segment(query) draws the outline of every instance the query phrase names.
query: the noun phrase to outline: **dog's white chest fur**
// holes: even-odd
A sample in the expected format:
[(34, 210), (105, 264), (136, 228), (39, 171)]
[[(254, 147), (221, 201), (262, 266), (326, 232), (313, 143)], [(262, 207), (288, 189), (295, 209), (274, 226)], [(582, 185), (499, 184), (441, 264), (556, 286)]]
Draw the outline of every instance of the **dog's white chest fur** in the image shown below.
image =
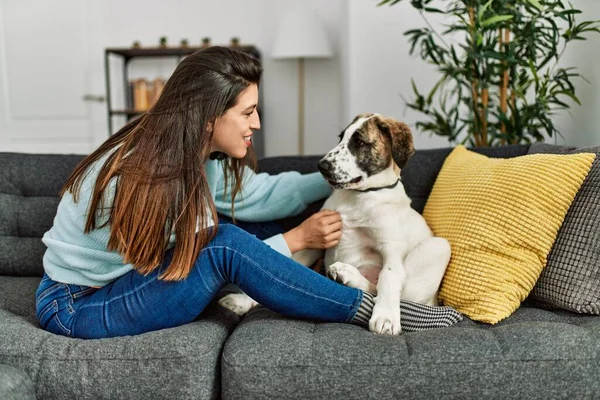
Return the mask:
[[(337, 261), (350, 264), (356, 266), (373, 284), (383, 263), (381, 248), (382, 244), (397, 241), (411, 243), (406, 247), (410, 248), (420, 241), (431, 235), (428, 229), (425, 225), (425, 232), (418, 228), (415, 235), (415, 226), (408, 226), (411, 220), (419, 225), (418, 220), (411, 218), (413, 211), (410, 207), (410, 202), (401, 185), (393, 189), (385, 189), (381, 191), (364, 193), (345, 190), (336, 190), (324, 204), (324, 208), (338, 211), (341, 215), (343, 223), (342, 236), (339, 245), (326, 251), (325, 258), (326, 268)], [(400, 251), (396, 256), (402, 260), (407, 256)]]

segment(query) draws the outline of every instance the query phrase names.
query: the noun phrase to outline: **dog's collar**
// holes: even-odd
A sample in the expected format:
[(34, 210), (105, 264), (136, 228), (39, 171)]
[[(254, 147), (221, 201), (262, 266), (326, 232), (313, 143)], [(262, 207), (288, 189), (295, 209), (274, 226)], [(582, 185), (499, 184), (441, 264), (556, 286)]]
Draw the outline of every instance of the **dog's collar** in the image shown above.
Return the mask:
[(360, 189), (351, 189), (356, 191), (365, 192), (376, 191), (384, 189), (391, 189), (396, 187), (400, 181), (400, 179), (399, 179), (394, 183), (392, 184), (387, 186), (370, 188), (362, 190)]

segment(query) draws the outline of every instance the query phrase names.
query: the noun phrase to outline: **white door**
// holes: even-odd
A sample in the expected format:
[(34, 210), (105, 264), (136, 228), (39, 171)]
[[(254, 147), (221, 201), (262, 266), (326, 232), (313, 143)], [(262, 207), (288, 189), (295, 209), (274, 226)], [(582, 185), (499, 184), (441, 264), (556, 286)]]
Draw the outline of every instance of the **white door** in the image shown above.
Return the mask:
[(99, 0), (0, 0), (0, 151), (48, 153), (72, 153), (87, 154), (107, 137), (106, 111), (104, 81), (102, 37)]

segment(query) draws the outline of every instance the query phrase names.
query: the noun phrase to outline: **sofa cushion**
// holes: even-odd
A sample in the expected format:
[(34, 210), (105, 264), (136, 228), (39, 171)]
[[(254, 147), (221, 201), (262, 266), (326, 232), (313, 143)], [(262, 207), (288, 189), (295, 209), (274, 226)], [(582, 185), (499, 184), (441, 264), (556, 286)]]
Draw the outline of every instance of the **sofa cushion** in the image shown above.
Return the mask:
[(4, 364), (0, 364), (0, 399), (7, 400), (34, 400), (36, 399), (34, 387), (33, 383), (27, 374), (21, 370)]
[(384, 398), (388, 399), (413, 398), (451, 398), (462, 399), (507, 398), (539, 399), (554, 398), (600, 398), (600, 365), (597, 361), (600, 356), (600, 317), (522, 307), (511, 316), (494, 326), (466, 319), (452, 327), (392, 336), (376, 335), (358, 326), (330, 323), (316, 323), (287, 319), (263, 308), (254, 309), (242, 321), (225, 345), (222, 364), (222, 399), (314, 399)]
[(494, 324), (509, 316), (529, 294), (546, 263), (546, 259), (569, 207), (595, 159), (595, 154), (558, 155), (544, 154), (522, 156), (505, 160), (486, 157), (459, 146), (446, 159), (427, 202), (423, 215), (436, 236), (447, 238), (452, 248), (452, 256), (440, 288), (439, 296), (441, 301), (473, 319)]
[(566, 216), (553, 247), (548, 257), (548, 261), (529, 297), (542, 307), (560, 308), (583, 313), (600, 314), (600, 147), (590, 148), (576, 148), (556, 146), (541, 143), (532, 145), (529, 154), (549, 153), (568, 154), (587, 152), (595, 152), (597, 156), (591, 170), (574, 200)]
[[(402, 182), (407, 194), (412, 201), (411, 204), (412, 208), (422, 214), (424, 207), (443, 164), (446, 158), (454, 148), (446, 148), (417, 150), (415, 154), (410, 158), (406, 166), (401, 171)], [(507, 158), (526, 155), (530, 145), (511, 145), (502, 147), (495, 147), (473, 148), (472, 151), (491, 157), (500, 158)]]
[(41, 399), (59, 399), (68, 398), (91, 399), (111, 398), (115, 399), (182, 398), (211, 399), (220, 396), (220, 356), (225, 341), (239, 321), (239, 317), (225, 310), (213, 302), (197, 320), (190, 324), (140, 335), (97, 340), (74, 339), (51, 334), (41, 329), (36, 321), (34, 294), (40, 279), (31, 277), (10, 277), (0, 276), (0, 364), (10, 365), (26, 371), (34, 380), (37, 396)]
[(0, 275), (27, 276), (43, 276), (42, 259), (45, 247), (41, 241), (43, 234), (51, 227), (59, 201), (59, 191), (73, 169), (84, 156), (80, 155), (54, 155), (7, 153), (0, 153)]

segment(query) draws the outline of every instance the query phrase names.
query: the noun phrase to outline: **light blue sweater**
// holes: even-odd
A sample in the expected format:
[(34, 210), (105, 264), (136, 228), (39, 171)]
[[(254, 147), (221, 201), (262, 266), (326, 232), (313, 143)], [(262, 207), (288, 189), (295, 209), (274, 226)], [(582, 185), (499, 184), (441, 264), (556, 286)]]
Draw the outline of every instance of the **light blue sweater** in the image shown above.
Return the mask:
[[(122, 255), (115, 251), (109, 251), (107, 247), (110, 231), (109, 225), (85, 234), (84, 230), (91, 193), (100, 168), (106, 158), (102, 158), (91, 167), (81, 186), (79, 200), (76, 204), (70, 192), (65, 193), (59, 204), (52, 228), (43, 236), (42, 241), (47, 247), (43, 260), (45, 272), (54, 280), (59, 282), (89, 286), (102, 286), (133, 270), (132, 264), (124, 264)], [(296, 172), (287, 172), (276, 175), (262, 173), (256, 174), (248, 169), (245, 173), (242, 192), (235, 199), (235, 217), (241, 221), (257, 222), (273, 220), (299, 214), (311, 203), (329, 195), (332, 191), (319, 173), (303, 174)], [(227, 198), (224, 197), (224, 178), (221, 166), (219, 161), (208, 161), (205, 165), (209, 186), (218, 212), (231, 217), (231, 189), (227, 191)], [(291, 253), (282, 235), (277, 235), (264, 241), (273, 248), (289, 257)], [(114, 179), (105, 194), (106, 204), (112, 204), (116, 182)], [(171, 235), (170, 245), (174, 244), (175, 237)]]

